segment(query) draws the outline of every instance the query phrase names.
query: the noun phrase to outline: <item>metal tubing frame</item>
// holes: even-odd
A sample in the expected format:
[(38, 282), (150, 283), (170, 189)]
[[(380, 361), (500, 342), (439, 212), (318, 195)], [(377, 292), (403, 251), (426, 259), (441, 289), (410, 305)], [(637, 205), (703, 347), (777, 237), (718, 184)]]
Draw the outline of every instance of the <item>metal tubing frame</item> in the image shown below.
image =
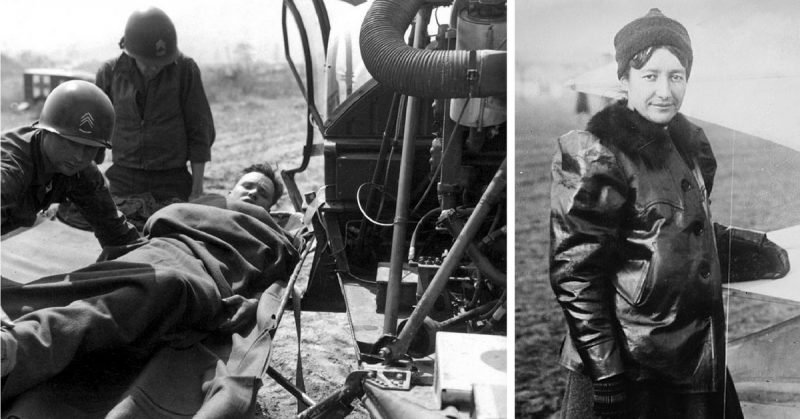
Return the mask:
[[(406, 253), (405, 249), (411, 185), (412, 181), (417, 127), (421, 98), (408, 96), (406, 112), (406, 118), (404, 128), (404, 138), (401, 157), (400, 174), (395, 214), (389, 275), (384, 313), (384, 324), (383, 331), (385, 335), (395, 335), (397, 326), (400, 286), (402, 278), (402, 271)], [(431, 5), (418, 10), (414, 36), (414, 46), (418, 48), (422, 46), (424, 32), (431, 13)]]
[[(313, 58), (310, 54), (310, 50), (308, 34), (299, 11), (294, 0), (284, 0), (282, 8), (282, 26), (284, 41), (284, 54), (290, 69), (307, 103), (306, 140), (300, 166), (282, 171), (281, 176), (287, 187), (287, 192), (294, 209), (300, 213), (302, 207), (302, 197), (294, 178), (295, 174), (305, 171), (309, 163), (313, 151), (314, 125), (322, 131), (323, 122), (314, 102)], [(291, 56), (291, 52), (289, 47), (287, 17), (289, 11), (296, 22), (303, 48), (303, 57), (306, 63), (305, 84)], [(330, 24), (326, 9), (320, 0), (314, 0), (313, 2), (319, 23), (323, 40), (323, 49), (327, 55), (328, 42), (330, 30)]]
[(268, 376), (274, 380), (294, 397), (309, 406), (313, 406), (317, 403), (306, 393), (297, 387), (289, 380), (271, 366), (269, 366), (266, 372)]
[(385, 362), (390, 362), (398, 359), (406, 353), (411, 342), (424, 320), (430, 312), (438, 296), (447, 284), (450, 275), (460, 262), (473, 238), (477, 233), (481, 224), (490, 211), (495, 202), (501, 197), (506, 185), (506, 171), (507, 159), (504, 159), (461, 233), (456, 239), (448, 254), (404, 326), (396, 341), (381, 349)]

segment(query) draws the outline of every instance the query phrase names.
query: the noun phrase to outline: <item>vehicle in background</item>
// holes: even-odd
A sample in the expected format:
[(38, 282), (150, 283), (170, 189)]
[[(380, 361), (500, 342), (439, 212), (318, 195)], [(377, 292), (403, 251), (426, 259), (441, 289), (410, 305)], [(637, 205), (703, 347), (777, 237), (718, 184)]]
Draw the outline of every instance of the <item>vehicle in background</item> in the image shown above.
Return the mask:
[(74, 80), (82, 80), (94, 83), (95, 76), (89, 72), (81, 71), (74, 71), (52, 68), (32, 68), (24, 70), (23, 79), (23, 85), (24, 101), (11, 104), (12, 109), (19, 111), (24, 111), (34, 104), (44, 100), (54, 88), (65, 81)]

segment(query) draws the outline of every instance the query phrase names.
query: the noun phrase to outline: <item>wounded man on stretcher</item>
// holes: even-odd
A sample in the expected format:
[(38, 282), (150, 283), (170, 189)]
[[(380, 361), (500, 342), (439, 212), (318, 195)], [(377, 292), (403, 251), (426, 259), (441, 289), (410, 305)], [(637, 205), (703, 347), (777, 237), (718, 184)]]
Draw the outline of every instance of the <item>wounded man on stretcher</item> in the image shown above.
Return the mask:
[[(297, 241), (276, 223), (265, 208), (244, 195), (233, 194), (215, 201), (214, 205), (193, 203), (173, 204), (157, 212), (148, 220), (141, 240), (124, 246), (105, 248), (100, 261), (74, 272), (47, 277), (24, 285), (2, 286), (2, 307), (5, 312), (2, 331), (2, 399), (4, 413), (17, 397), (57, 376), (74, 362), (91, 365), (93, 359), (106, 360), (101, 354), (116, 351), (141, 357), (150, 356), (165, 348), (188, 348), (215, 334), (240, 331), (253, 326), (259, 297), (273, 282), (288, 279), (298, 260)], [(201, 378), (204, 401), (197, 416), (218, 417), (236, 417), (254, 410), (253, 385), (228, 376), (218, 370)], [(108, 416), (115, 417), (151, 416), (146, 395), (138, 398), (128, 394), (126, 401), (118, 403)], [(176, 393), (185, 389), (165, 388)], [(173, 367), (168, 364), (167, 376)]]

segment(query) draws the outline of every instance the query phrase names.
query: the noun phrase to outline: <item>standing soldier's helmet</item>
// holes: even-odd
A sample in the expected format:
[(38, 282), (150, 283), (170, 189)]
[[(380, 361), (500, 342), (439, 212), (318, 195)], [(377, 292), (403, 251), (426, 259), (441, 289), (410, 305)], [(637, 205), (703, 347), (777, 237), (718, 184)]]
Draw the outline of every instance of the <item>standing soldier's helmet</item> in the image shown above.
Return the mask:
[(78, 143), (95, 147), (102, 147), (111, 148), (110, 142), (114, 128), (115, 116), (114, 108), (110, 100), (104, 92), (94, 84), (80, 80), (71, 80), (58, 85), (47, 97), (44, 104), (36, 127), (46, 130)]
[(176, 31), (173, 23), (164, 11), (155, 7), (151, 7), (134, 11), (128, 19), (125, 29), (124, 35), (119, 44), (124, 51), (138, 61), (146, 62), (152, 64), (166, 65), (174, 61), (178, 53)]

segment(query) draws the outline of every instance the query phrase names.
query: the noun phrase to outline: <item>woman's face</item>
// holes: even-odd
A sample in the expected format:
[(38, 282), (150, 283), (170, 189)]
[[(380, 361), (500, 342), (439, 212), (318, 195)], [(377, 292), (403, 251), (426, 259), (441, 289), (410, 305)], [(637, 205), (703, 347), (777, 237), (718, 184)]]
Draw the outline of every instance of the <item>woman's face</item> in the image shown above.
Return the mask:
[(675, 55), (665, 48), (655, 50), (647, 63), (640, 69), (630, 68), (628, 75), (621, 80), (628, 93), (628, 107), (638, 112), (641, 116), (654, 123), (665, 124), (671, 121), (680, 109), (685, 94), (687, 83), (686, 70)]

